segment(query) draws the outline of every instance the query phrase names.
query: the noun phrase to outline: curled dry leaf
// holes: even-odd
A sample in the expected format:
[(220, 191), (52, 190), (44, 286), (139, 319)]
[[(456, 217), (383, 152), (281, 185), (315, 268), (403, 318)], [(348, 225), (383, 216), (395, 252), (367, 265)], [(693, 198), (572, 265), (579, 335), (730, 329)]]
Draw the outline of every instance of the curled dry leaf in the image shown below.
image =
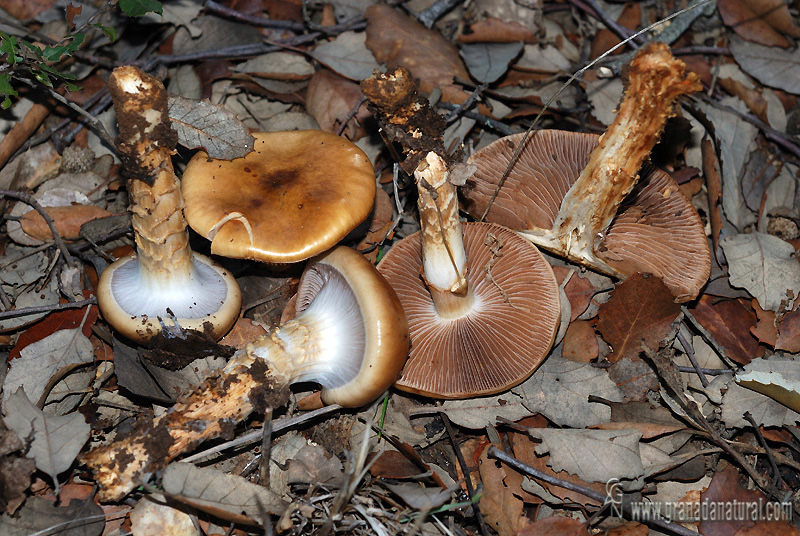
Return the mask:
[(162, 486), (165, 492), (171, 496), (194, 507), (235, 523), (244, 523), (250, 525), (266, 525), (265, 515), (281, 515), (287, 507), (280, 496), (237, 475), (227, 474), (212, 468), (202, 468), (186, 463), (172, 463), (163, 472)]
[(354, 117), (350, 117), (351, 112), (363, 97), (359, 85), (322, 68), (314, 74), (309, 83), (306, 94), (306, 111), (315, 118), (321, 129), (335, 134), (343, 121), (348, 120), (348, 124), (344, 132), (347, 138), (354, 141), (367, 134), (362, 124), (370, 115), (366, 106), (360, 107)]
[(609, 408), (604, 404), (589, 402), (588, 395), (594, 395), (611, 401), (623, 401), (623, 396), (620, 390), (603, 369), (593, 367), (587, 363), (577, 363), (552, 354), (527, 381), (513, 389), (512, 393), (519, 393), (523, 398), (523, 404), (532, 412), (541, 413), (556, 424), (581, 428), (608, 421), (611, 413)]
[(757, 232), (726, 237), (720, 243), (728, 261), (731, 284), (745, 289), (756, 298), (763, 309), (777, 311), (782, 303), (789, 303), (792, 298), (800, 295), (800, 264), (797, 259), (794, 247), (789, 243), (774, 236)]

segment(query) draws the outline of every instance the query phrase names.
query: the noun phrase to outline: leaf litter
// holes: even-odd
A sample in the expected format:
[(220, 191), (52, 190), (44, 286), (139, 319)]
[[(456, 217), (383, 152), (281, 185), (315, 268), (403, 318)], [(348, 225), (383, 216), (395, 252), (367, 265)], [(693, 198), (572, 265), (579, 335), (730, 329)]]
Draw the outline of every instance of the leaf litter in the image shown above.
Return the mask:
[[(132, 498), (191, 513), (204, 534), (222, 534), (232, 521), (235, 533), (445, 534), (472, 533), (511, 535), (624, 531), (596, 511), (610, 479), (624, 480), (627, 491), (684, 504), (775, 501), (786, 506), (783, 518), (723, 524), (673, 518), (649, 526), (652, 534), (796, 533), (785, 498), (797, 487), (799, 304), (797, 165), (799, 159), (796, 6), (778, 1), (721, 0), (685, 15), (661, 35), (699, 76), (708, 96), (685, 101), (678, 115), (691, 118), (693, 142), (685, 148), (665, 134), (660, 149), (677, 156), (664, 169), (678, 178), (687, 165), (704, 171), (693, 197), (714, 248), (712, 282), (688, 307), (677, 305), (658, 278), (637, 276), (614, 282), (555, 259), (556, 269), (574, 271), (562, 294), (570, 303), (565, 339), (526, 381), (500, 394), (442, 403), (393, 391), (384, 405), (341, 416), (303, 417), (303, 392), (295, 391), (288, 407), (250, 417), (247, 426), (277, 432), (207, 456), (202, 466), (177, 461), (133, 492)], [(445, 135), (447, 154), (456, 161), (503, 135), (527, 129), (538, 112), (537, 127), (602, 133), (614, 117), (624, 82), (619, 68), (629, 56), (601, 60), (556, 97), (569, 75), (649, 22), (679, 11), (680, 5), (640, 5), (638, 18), (614, 3), (516, 3), (504, 0), (474, 7), (441, 1), (409, 2), (407, 10), (371, 2), (337, 2), (299, 7), (290, 2), (201, 3), (189, 1), (165, 4), (163, 17), (127, 18), (108, 6), (71, 12), (79, 28), (91, 16), (114, 28), (119, 40), (95, 39), (75, 53), (76, 63), (57, 65), (96, 94), (78, 105), (108, 117), (103, 80), (117, 63), (134, 61), (160, 72), (175, 93), (172, 121), (183, 147), (173, 159), (180, 169), (198, 146), (220, 158), (237, 158), (249, 152), (249, 130), (319, 128), (346, 136), (366, 150), (377, 170), (389, 173), (396, 158), (356, 84), (377, 70), (405, 66), (417, 80), (421, 91), (452, 126)], [(140, 348), (118, 338), (93, 305), (97, 273), (132, 246), (125, 182), (119, 163), (98, 165), (102, 151), (72, 111), (58, 109), (40, 132), (31, 95), (49, 96), (43, 86), (12, 100), (11, 115), (0, 118), (0, 190), (29, 192), (36, 199), (60, 187), (83, 195), (46, 209), (66, 246), (56, 245), (45, 223), (21, 197), (5, 197), (8, 235), (2, 242), (0, 335), (11, 358), (0, 369), (4, 401), (0, 437), (0, 533), (25, 534), (59, 525), (64, 533), (98, 534), (128, 515), (122, 503), (97, 505), (97, 498), (64, 500), (76, 479), (88, 477), (78, 455), (122, 433), (133, 415), (159, 414), (228, 357), (231, 351), (188, 341), (183, 371), (163, 368), (164, 360), (182, 360), (158, 347)], [(395, 212), (374, 223), (374, 234), (357, 246), (375, 262), (400, 239), (416, 231), (413, 180), (398, 172), (379, 185)], [(55, 2), (44, 0), (33, 5), (9, 4), (14, 36), (24, 39), (43, 22), (65, 19)], [(292, 292), (254, 294), (238, 324), (275, 323)], [(245, 263), (228, 263), (239, 279), (259, 280), (266, 271), (289, 287), (295, 275)], [(557, 480), (548, 482), (489, 456), (491, 444)], [(175, 38), (144, 48), (132, 39), (141, 28), (179, 31)], [(86, 170), (67, 163), (70, 149), (95, 147)], [(86, 319), (83, 326), (53, 321), (67, 309)], [(646, 33), (618, 49), (629, 53), (655, 35)], [(145, 530), (138, 514), (129, 514), (134, 533)], [(647, 534), (646, 525), (628, 523), (630, 533)], [(158, 514), (164, 532), (179, 525)], [(677, 469), (692, 477), (678, 487)], [(45, 149), (44, 161), (24, 163)], [(242, 436), (244, 428), (231, 428), (228, 436)], [(565, 492), (566, 481), (584, 487)], [(108, 215), (122, 223), (101, 224)], [(297, 429), (284, 433), (284, 420)]]

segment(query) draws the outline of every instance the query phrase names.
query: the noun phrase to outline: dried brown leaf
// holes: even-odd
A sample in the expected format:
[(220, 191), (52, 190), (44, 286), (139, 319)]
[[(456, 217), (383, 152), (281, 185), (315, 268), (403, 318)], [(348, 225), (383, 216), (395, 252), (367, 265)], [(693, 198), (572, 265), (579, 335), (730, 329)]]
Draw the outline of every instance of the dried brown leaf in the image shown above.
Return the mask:
[(516, 536), (590, 536), (587, 524), (578, 520), (561, 516), (553, 516), (547, 518), (541, 519), (529, 525), (519, 532)]
[[(733, 504), (735, 500), (740, 503), (749, 503), (763, 501), (764, 497), (760, 492), (743, 488), (739, 482), (739, 475), (736, 469), (729, 465), (723, 470), (715, 473), (709, 486), (701, 495), (701, 501), (707, 501), (711, 504)], [(705, 536), (729, 536), (736, 533), (738, 529), (752, 526), (754, 522), (742, 520), (734, 520), (733, 516), (729, 516), (729, 520), (725, 520), (725, 516), (719, 515), (716, 521), (708, 519), (702, 520), (698, 526), (699, 532)]]
[(487, 524), (491, 527), (501, 536), (515, 536), (530, 523), (529, 519), (523, 514), (524, 502), (515, 495), (515, 491), (519, 494), (521, 490), (515, 490), (506, 485), (506, 467), (495, 460), (488, 458), (488, 447), (482, 451), (480, 459), (480, 475), (484, 490), (479, 503), (479, 507)]
[(406, 67), (419, 81), (420, 90), (428, 94), (437, 87), (441, 88), (443, 101), (459, 104), (466, 100), (470, 95), (453, 82), (454, 77), (469, 81), (469, 75), (459, 56), (458, 49), (437, 31), (427, 29), (415, 20), (384, 4), (375, 4), (366, 9), (367, 27), (367, 46), (373, 53), (378, 61), (385, 63), (390, 70), (400, 66)]
[(755, 311), (757, 318), (757, 325), (750, 328), (750, 332), (763, 344), (766, 344), (774, 348), (776, 346), (778, 335), (778, 329), (776, 326), (776, 314), (772, 311), (766, 311), (759, 306), (757, 300), (753, 299), (751, 303)]
[(306, 111), (316, 119), (321, 129), (329, 132), (336, 133), (344, 120), (349, 120), (344, 133), (348, 139), (355, 140), (367, 134), (362, 125), (370, 115), (365, 105), (360, 108), (353, 119), (350, 115), (353, 109), (361, 100), (363, 96), (359, 85), (324, 69), (313, 74), (308, 86), (306, 96)]
[(723, 21), (739, 35), (747, 40), (769, 46), (787, 47), (792, 43), (781, 34), (785, 34), (795, 37), (800, 37), (800, 28), (796, 25), (787, 5), (784, 0), (718, 0), (717, 7)]
[(596, 334), (594, 328), (590, 322), (583, 320), (575, 320), (569, 326), (564, 337), (562, 352), (562, 356), (567, 359), (580, 362), (589, 362), (595, 359), (599, 354), (599, 347)]
[(778, 327), (778, 334), (777, 339), (774, 344), (775, 349), (780, 350), (784, 350), (791, 353), (795, 353), (800, 352), (800, 309), (796, 309), (783, 316)]
[[(54, 221), (57, 232), (63, 239), (72, 240), (79, 238), (80, 229), (83, 224), (94, 219), (106, 217), (112, 214), (100, 207), (92, 205), (78, 205), (55, 207), (47, 207), (46, 212)], [(19, 220), (23, 231), (30, 236), (38, 240), (52, 240), (52, 233), (41, 215), (35, 209), (25, 213)]]
[(756, 325), (756, 314), (739, 300), (725, 300), (715, 301), (711, 296), (703, 295), (692, 310), (692, 314), (714, 337), (717, 343), (723, 346), (728, 357), (741, 364), (746, 364), (763, 354), (763, 350), (759, 346), (758, 341), (750, 332), (750, 328)]
[(609, 358), (613, 363), (624, 357), (636, 359), (644, 342), (649, 348), (657, 348), (668, 333), (672, 323), (680, 313), (680, 306), (674, 302), (673, 295), (659, 278), (640, 274), (635, 274), (616, 286), (611, 299), (600, 307), (597, 327), (606, 342), (612, 347), (613, 351)]

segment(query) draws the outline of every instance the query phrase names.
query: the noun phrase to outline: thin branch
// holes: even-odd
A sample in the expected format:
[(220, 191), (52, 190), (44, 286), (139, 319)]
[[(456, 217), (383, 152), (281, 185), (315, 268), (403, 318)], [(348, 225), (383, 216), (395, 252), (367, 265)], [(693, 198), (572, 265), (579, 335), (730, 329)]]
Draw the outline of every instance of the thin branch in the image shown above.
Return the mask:
[(0, 196), (11, 197), (29, 205), (40, 214), (50, 229), (54, 242), (60, 251), (67, 263), (71, 267), (77, 267), (77, 266), (65, 243), (64, 243), (57, 230), (54, 221), (40, 204), (30, 195), (21, 191), (0, 189)]
[(8, 318), (14, 318), (18, 317), (64, 310), (67, 309), (81, 308), (85, 306), (97, 304), (95, 297), (90, 297), (90, 298), (80, 301), (38, 306), (27, 307), (22, 309), (6, 311), (0, 312), (0, 320), (4, 320)]
[[(512, 456), (493, 445), (488, 449), (488, 456), (499, 460), (516, 470), (529, 475), (553, 485), (579, 493), (601, 503), (606, 503), (610, 498), (599, 493), (588, 487), (566, 481), (542, 472), (537, 469), (518, 460)], [(651, 517), (647, 522), (659, 528), (681, 536), (698, 536), (697, 532), (692, 531), (678, 524), (656, 517)], [(627, 515), (631, 515), (630, 505), (623, 501), (621, 505), (623, 512)]]

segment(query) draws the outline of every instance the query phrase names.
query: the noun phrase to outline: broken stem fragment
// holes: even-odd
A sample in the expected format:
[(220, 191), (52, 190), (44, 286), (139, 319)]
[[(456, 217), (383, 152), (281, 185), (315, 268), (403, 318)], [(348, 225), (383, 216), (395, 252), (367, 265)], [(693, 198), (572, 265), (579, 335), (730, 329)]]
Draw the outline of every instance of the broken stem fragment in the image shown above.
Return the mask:
[(523, 234), (536, 244), (564, 255), (573, 260), (595, 266), (602, 266), (604, 271), (613, 275), (621, 275), (595, 256), (596, 247), (617, 213), (619, 206), (638, 181), (640, 169), (658, 140), (668, 119), (674, 115), (674, 103), (679, 96), (699, 91), (702, 87), (694, 73), (685, 74), (685, 63), (673, 57), (667, 45), (659, 42), (653, 42), (642, 48), (630, 65), (628, 86), (616, 118), (601, 137), (599, 145), (591, 152), (590, 160), (565, 196), (551, 230), (524, 230)]

